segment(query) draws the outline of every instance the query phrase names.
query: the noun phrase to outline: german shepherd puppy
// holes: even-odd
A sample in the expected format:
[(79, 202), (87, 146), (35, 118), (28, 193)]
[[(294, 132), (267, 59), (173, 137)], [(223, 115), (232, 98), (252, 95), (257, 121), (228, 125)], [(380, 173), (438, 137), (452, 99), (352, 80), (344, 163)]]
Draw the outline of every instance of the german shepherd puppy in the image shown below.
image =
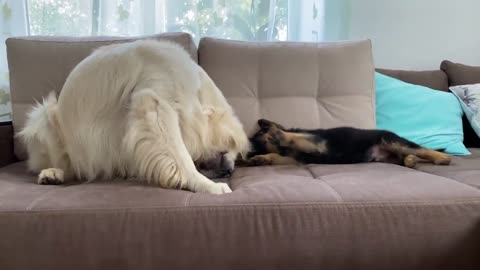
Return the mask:
[(413, 168), (419, 159), (423, 159), (438, 165), (448, 165), (451, 161), (450, 156), (444, 153), (424, 148), (391, 132), (383, 130), (368, 130), (345, 127), (309, 130), (305, 129), (287, 129), (276, 123), (261, 118), (258, 122), (260, 129), (250, 140), (254, 149), (247, 160), (240, 160), (239, 165), (251, 166), (270, 165), (305, 164), (347, 164), (373, 162), (391, 163)]

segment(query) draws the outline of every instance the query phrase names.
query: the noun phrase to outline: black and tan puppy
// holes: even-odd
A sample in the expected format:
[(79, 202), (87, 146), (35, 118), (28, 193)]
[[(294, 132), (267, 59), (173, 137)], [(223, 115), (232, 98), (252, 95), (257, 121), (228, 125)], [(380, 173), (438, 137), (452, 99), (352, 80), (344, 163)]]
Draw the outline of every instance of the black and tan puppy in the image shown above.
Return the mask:
[(448, 165), (451, 161), (451, 157), (444, 153), (424, 148), (391, 132), (382, 130), (368, 130), (345, 127), (309, 130), (303, 129), (287, 129), (276, 123), (262, 119), (258, 121), (260, 129), (251, 139), (254, 150), (247, 161), (239, 161), (240, 165), (252, 166), (267, 165), (310, 164), (347, 164), (373, 162), (379, 162), (397, 164), (412, 168), (416, 165), (418, 159), (426, 160), (438, 165)]

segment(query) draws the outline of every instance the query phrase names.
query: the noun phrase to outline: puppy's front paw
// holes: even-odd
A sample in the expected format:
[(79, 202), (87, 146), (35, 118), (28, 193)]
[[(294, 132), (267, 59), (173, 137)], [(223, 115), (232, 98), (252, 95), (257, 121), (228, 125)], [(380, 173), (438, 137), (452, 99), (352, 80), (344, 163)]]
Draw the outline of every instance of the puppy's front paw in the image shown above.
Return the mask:
[(50, 169), (45, 169), (41, 171), (38, 177), (37, 182), (38, 184), (45, 185), (59, 185), (64, 183), (64, 174), (63, 170), (54, 168), (48, 168)]
[(272, 159), (267, 155), (258, 155), (249, 159), (248, 162), (250, 166), (263, 166), (272, 165)]
[(223, 183), (214, 183), (208, 188), (207, 192), (213, 194), (222, 194), (231, 193), (232, 191), (228, 185), (229, 184)]

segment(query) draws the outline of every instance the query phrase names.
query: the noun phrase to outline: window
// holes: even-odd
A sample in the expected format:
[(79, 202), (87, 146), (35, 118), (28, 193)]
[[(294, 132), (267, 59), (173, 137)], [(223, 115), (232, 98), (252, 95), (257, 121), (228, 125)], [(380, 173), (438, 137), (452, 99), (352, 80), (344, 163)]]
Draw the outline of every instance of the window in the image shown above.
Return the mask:
[(252, 41), (277, 41), (292, 40), (317, 41), (322, 39), (323, 17), (323, 0), (0, 0), (0, 121), (10, 120), (11, 116), (6, 55), (4, 40), (10, 36), (33, 35), (56, 35), (81, 36), (98, 35), (121, 36), (138, 36), (166, 32), (182, 31), (190, 33), (197, 42), (203, 36)]

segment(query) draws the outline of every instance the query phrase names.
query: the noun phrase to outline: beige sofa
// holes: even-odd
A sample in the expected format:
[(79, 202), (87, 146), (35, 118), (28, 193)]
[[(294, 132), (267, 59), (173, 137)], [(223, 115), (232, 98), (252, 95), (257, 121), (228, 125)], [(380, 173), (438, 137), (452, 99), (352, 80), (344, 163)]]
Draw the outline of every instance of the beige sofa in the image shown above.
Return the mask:
[[(471, 148), (472, 156), (453, 159), (453, 164), (445, 167), (422, 165), (416, 170), (388, 164), (320, 165), (238, 168), (229, 180), (233, 193), (221, 196), (149, 187), (133, 181), (104, 181), (89, 183), (75, 183), (62, 186), (41, 186), (35, 184), (35, 175), (27, 172), (24, 160), (26, 156), (22, 146), (12, 135), (23, 126), (27, 109), (38, 99), (53, 89), (58, 91), (72, 68), (95, 48), (101, 45), (129, 40), (116, 38), (63, 38), (31, 37), (8, 39), (7, 44), (14, 114), (13, 125), (0, 126), (0, 164), (5, 166), (0, 169), (0, 269), (305, 269), (480, 269), (480, 149)], [(288, 43), (248, 43), (204, 38), (197, 49), (188, 34), (166, 34), (152, 37), (171, 40), (183, 45), (216, 82), (236, 111), (249, 134), (255, 131), (255, 121), (262, 116), (288, 125), (307, 128), (346, 125), (367, 128), (375, 128), (373, 64), (369, 40), (326, 44)], [(385, 73), (410, 82), (431, 86), (440, 90), (448, 90), (448, 76), (442, 71), (415, 72), (379, 70)]]

